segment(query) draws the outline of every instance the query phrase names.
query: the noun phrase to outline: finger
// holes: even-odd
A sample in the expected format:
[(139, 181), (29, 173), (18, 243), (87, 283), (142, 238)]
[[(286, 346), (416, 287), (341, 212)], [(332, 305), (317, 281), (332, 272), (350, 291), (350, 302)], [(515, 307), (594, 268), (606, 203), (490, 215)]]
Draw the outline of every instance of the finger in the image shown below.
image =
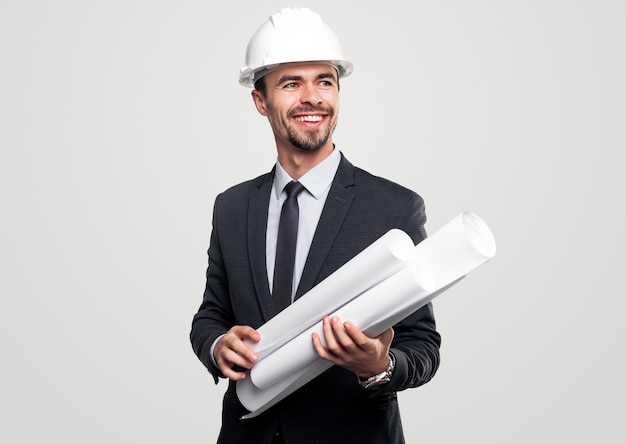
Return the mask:
[(241, 380), (246, 378), (246, 373), (244, 372), (239, 372), (235, 370), (230, 367), (227, 366), (223, 368), (219, 368), (222, 370), (222, 374), (229, 379), (235, 381)]
[(324, 341), (325, 341), (327, 350), (335, 350), (339, 347), (335, 337), (331, 320), (327, 315), (323, 320), (322, 326), (323, 326)]
[(248, 370), (253, 366), (247, 359), (231, 350), (224, 350), (220, 355), (217, 361), (218, 365), (224, 376), (228, 377), (229, 379), (238, 380), (245, 378), (247, 369)]
[(247, 365), (241, 365), (247, 368), (256, 362), (257, 362), (258, 358), (257, 354), (251, 349), (242, 342), (243, 341), (238, 340), (233, 342), (230, 348), (230, 350), (236, 353), (240, 359), (235, 360), (238, 361), (233, 363), (240, 365), (240, 360), (245, 360)]
[(253, 366), (254, 362), (250, 360), (238, 353), (232, 350), (224, 350), (223, 357), (224, 365), (229, 367), (229, 368), (234, 366), (245, 369), (249, 369)]
[(356, 345), (359, 348), (367, 352), (372, 350), (376, 346), (372, 343), (372, 339), (365, 335), (356, 325), (349, 321), (344, 322), (344, 327), (347, 334)]
[(350, 351), (355, 351), (358, 347), (352, 337), (347, 331), (344, 324), (339, 317), (335, 316), (331, 318), (331, 323), (334, 335), (337, 341), (341, 346), (345, 350)]
[(232, 350), (236, 353), (246, 358), (251, 364), (257, 361), (258, 357), (254, 351), (242, 341), (248, 339), (255, 343), (260, 340), (260, 334), (252, 328), (247, 326), (235, 326), (222, 338), (218, 342), (218, 346), (220, 346), (226, 350)]
[(238, 326), (233, 328), (233, 332), (243, 340), (249, 339), (251, 341), (255, 343), (259, 342), (261, 337), (257, 330), (249, 326)]
[(393, 328), (389, 328), (382, 333), (378, 336), (378, 339), (386, 345), (390, 345), (392, 343), (394, 336), (394, 332)]
[(312, 342), (313, 346), (319, 357), (326, 360), (330, 360), (330, 356), (326, 348), (322, 343), (320, 336), (315, 332), (313, 332), (311, 336), (312, 338)]

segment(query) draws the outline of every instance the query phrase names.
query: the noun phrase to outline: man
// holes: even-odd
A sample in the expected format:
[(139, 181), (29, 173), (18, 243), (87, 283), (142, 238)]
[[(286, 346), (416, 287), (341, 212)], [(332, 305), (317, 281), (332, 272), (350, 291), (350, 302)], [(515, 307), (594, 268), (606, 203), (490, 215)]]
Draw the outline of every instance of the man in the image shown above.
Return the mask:
[(428, 382), (438, 369), (440, 337), (436, 330), (430, 303), (376, 338), (369, 338), (347, 319), (325, 318), (323, 322), (324, 341), (314, 333), (311, 342), (320, 357), (336, 365), (257, 417), (240, 420), (248, 412), (237, 399), (235, 385), (259, 359), (244, 342), (261, 340), (257, 329), (282, 309), (272, 300), (273, 286), (284, 275), (276, 270), (283, 255), (278, 243), (281, 208), (286, 199), (285, 185), (296, 180), (305, 187), (296, 198), (299, 209), (295, 264), (289, 297), (296, 300), (392, 228), (399, 228), (408, 233), (416, 244), (425, 238), (424, 225), (426, 218), (422, 199), (412, 191), (353, 166), (333, 144), (332, 135), (337, 123), (339, 100), (339, 78), (350, 74), (353, 66), (344, 59), (336, 37), (314, 12), (303, 9), (284, 9), (270, 17), (253, 36), (248, 46), (247, 66), (242, 69), (240, 83), (253, 87), (252, 98), (259, 113), (268, 119), (275, 138), (278, 160), (271, 172), (230, 188), (215, 199), (206, 288), (201, 305), (192, 323), (191, 340), (195, 352), (216, 380), (223, 376), (230, 380), (223, 402), (222, 426), (218, 443), (404, 443), (396, 392)]

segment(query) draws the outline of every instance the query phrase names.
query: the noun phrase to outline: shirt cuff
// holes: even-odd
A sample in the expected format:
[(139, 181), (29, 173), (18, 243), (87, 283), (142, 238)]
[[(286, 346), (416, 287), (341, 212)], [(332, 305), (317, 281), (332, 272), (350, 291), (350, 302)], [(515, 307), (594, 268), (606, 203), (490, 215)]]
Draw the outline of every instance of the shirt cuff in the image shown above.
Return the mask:
[(223, 334), (216, 338), (216, 339), (212, 344), (210, 348), (210, 357), (212, 364), (218, 367), (214, 354), (214, 349), (217, 343), (225, 334)]

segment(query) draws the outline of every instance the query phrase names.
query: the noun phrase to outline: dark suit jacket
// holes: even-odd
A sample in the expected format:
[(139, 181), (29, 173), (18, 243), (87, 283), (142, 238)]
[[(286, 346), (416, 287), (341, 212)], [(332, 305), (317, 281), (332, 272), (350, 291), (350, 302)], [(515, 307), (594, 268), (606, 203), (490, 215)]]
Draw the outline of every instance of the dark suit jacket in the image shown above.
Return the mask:
[[(247, 443), (268, 444), (279, 427), (286, 443), (404, 443), (396, 392), (423, 384), (431, 379), (438, 368), (440, 337), (436, 331), (432, 308), (430, 304), (394, 326), (395, 333), (392, 348), (396, 361), (396, 367), (391, 381), (378, 390), (366, 391), (359, 385), (355, 374), (336, 365), (258, 417), (246, 420), (238, 419), (247, 412), (237, 399), (234, 384), (231, 380), (223, 401), (222, 427), (219, 441), (228, 444)], [(267, 277), (265, 244), (268, 206), (274, 171), (252, 180), (235, 186), (216, 197), (215, 201), (206, 288), (203, 301), (192, 323), (191, 340), (194, 351), (216, 380), (222, 374), (210, 359), (210, 345), (233, 325), (249, 325), (257, 329), (275, 315)], [(426, 218), (422, 199), (415, 193), (390, 181), (374, 176), (352, 165), (343, 156), (327, 198), (310, 250), (296, 294), (297, 299), (393, 227), (408, 233), (416, 244), (425, 238), (424, 225)]]

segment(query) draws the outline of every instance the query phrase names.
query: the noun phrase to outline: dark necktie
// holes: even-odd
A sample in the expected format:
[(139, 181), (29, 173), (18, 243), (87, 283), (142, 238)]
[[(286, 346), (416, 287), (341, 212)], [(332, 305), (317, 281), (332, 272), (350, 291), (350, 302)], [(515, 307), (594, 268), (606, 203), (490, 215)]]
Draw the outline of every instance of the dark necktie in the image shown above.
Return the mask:
[(277, 313), (289, 306), (291, 302), (292, 288), (299, 214), (297, 199), (298, 194), (306, 188), (297, 181), (292, 181), (285, 186), (287, 197), (282, 206), (278, 232), (272, 294), (274, 305)]

